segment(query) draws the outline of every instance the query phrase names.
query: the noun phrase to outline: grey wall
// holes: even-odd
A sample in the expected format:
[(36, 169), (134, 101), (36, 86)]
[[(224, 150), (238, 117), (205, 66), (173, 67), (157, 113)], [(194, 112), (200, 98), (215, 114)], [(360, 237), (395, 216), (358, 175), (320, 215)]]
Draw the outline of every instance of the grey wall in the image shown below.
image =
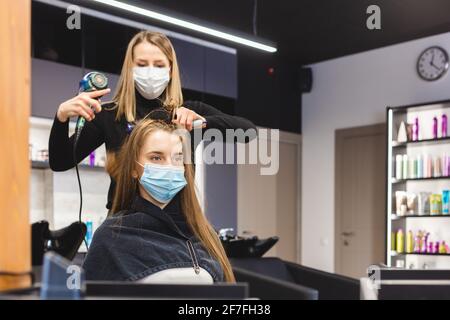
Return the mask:
[[(78, 85), (84, 74), (81, 68), (43, 60), (32, 58), (32, 116), (47, 118), (54, 118), (58, 107), (61, 103), (75, 96), (78, 91)], [(115, 89), (119, 76), (106, 73), (110, 84), (110, 88)], [(107, 101), (112, 95), (104, 96), (103, 101)], [(85, 73), (87, 73), (92, 70), (86, 70)]]
[[(204, 169), (205, 211), (206, 215), (212, 224), (217, 230), (223, 228), (232, 228), (237, 231), (237, 165), (233, 164), (205, 164)], [(223, 148), (224, 160), (226, 156), (226, 149), (225, 144), (218, 142), (205, 142), (205, 148), (211, 144), (215, 144), (216, 148)], [(234, 153), (236, 155), (236, 147)]]

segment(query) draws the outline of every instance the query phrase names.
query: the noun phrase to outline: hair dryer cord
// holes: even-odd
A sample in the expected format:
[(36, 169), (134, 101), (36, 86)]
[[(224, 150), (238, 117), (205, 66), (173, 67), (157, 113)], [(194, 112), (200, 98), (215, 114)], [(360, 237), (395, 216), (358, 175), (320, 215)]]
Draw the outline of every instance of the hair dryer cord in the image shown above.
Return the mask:
[[(82, 187), (80, 178), (79, 171), (78, 163), (76, 155), (76, 151), (80, 135), (84, 126), (84, 119), (80, 117), (79, 117), (76, 123), (74, 139), (73, 150), (73, 159), (75, 166), (77, 178), (79, 189), (80, 204), (79, 209), (79, 214), (78, 218), (81, 226), (82, 220), (82, 208), (83, 202)], [(89, 248), (86, 238), (84, 236), (84, 243), (87, 251)], [(81, 122), (83, 125), (79, 125)]]

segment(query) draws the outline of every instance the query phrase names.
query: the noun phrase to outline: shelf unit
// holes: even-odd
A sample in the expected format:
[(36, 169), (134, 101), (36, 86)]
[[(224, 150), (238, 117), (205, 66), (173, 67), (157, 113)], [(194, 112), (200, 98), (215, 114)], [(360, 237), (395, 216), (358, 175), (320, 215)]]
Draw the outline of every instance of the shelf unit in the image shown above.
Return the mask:
[[(438, 177), (420, 178), (413, 178), (403, 179), (399, 180), (394, 178), (391, 178), (391, 183), (395, 184), (408, 182), (409, 181), (424, 181), (443, 180), (449, 180), (450, 182), (450, 176), (440, 176), (442, 177)], [(449, 143), (450, 145), (450, 140)]]
[[(41, 170), (50, 169), (49, 163), (45, 161), (31, 161), (31, 168), (34, 169), (39, 169)], [(84, 169), (92, 170), (97, 171), (104, 171), (105, 169), (105, 167), (101, 166), (92, 166), (84, 164), (78, 164), (79, 168)]]
[(450, 256), (450, 254), (448, 253), (426, 253), (420, 252), (421, 253), (412, 252), (405, 252), (399, 253), (395, 251), (391, 251), (391, 256), (404, 256), (408, 255), (425, 256)]
[[(386, 225), (387, 229), (386, 236), (386, 264), (390, 267), (395, 267), (398, 260), (403, 260), (403, 266), (408, 267), (414, 263), (418, 264), (414, 267), (421, 268), (417, 259), (427, 259), (426, 265), (437, 263), (434, 259), (445, 259), (438, 262), (444, 264), (446, 268), (450, 268), (450, 253), (443, 254), (435, 253), (398, 253), (392, 250), (392, 232), (400, 228), (404, 230), (404, 243), (406, 243), (407, 232), (412, 229), (413, 233), (417, 233), (417, 228), (430, 232), (431, 241), (444, 241), (450, 244), (450, 215), (427, 215), (409, 214), (400, 216), (395, 213), (395, 191), (404, 191), (441, 193), (443, 189), (450, 190), (450, 176), (423, 178), (395, 179), (395, 157), (399, 154), (406, 154), (413, 156), (424, 153), (437, 155), (444, 150), (450, 156), (450, 137), (441, 137), (435, 138), (431, 137), (432, 129), (431, 125), (433, 116), (438, 116), (440, 129), (441, 114), (446, 114), (448, 119), (450, 115), (450, 100), (440, 101), (405, 106), (387, 107), (387, 170)], [(412, 118), (419, 116), (419, 141), (397, 142), (397, 133), (401, 122), (412, 123)], [(432, 239), (434, 230), (438, 236)]]
[(391, 214), (391, 220), (395, 220), (411, 218), (450, 218), (450, 215), (428, 215), (430, 214), (424, 215), (418, 215), (416, 214), (412, 215), (408, 215), (400, 216), (395, 214)]
[(392, 141), (392, 147), (394, 148), (398, 148), (415, 145), (430, 145), (450, 142), (450, 137), (443, 137), (445, 138), (427, 139), (426, 139), (415, 141), (401, 142), (401, 143), (394, 141)]

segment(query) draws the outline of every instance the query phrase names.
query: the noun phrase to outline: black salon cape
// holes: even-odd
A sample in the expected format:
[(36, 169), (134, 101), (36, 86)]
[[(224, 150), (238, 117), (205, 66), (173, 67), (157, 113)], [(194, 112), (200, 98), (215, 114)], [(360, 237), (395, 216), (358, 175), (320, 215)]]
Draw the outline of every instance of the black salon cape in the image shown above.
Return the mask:
[(83, 265), (87, 280), (104, 281), (136, 281), (144, 278), (156, 272), (171, 268), (177, 268), (194, 267), (193, 260), (189, 252), (187, 240), (191, 241), (193, 245), (199, 266), (209, 272), (215, 282), (223, 282), (223, 271), (219, 262), (210, 255), (188, 228), (185, 218), (180, 209), (180, 195), (178, 194), (163, 210), (137, 195), (130, 210), (122, 212), (105, 220), (95, 233)]

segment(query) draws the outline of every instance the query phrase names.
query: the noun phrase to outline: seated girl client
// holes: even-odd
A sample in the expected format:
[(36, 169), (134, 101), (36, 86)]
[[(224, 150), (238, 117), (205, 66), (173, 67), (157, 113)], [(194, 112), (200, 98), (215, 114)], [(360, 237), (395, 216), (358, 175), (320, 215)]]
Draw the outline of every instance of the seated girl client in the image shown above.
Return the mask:
[(133, 130), (121, 150), (116, 163), (117, 183), (111, 214), (95, 233), (83, 266), (88, 280), (132, 281), (158, 283), (195, 283), (234, 282), (234, 276), (228, 259), (216, 233), (202, 212), (195, 192), (194, 177), (192, 165), (184, 160), (186, 144), (174, 125), (160, 120), (146, 119), (140, 121)]

